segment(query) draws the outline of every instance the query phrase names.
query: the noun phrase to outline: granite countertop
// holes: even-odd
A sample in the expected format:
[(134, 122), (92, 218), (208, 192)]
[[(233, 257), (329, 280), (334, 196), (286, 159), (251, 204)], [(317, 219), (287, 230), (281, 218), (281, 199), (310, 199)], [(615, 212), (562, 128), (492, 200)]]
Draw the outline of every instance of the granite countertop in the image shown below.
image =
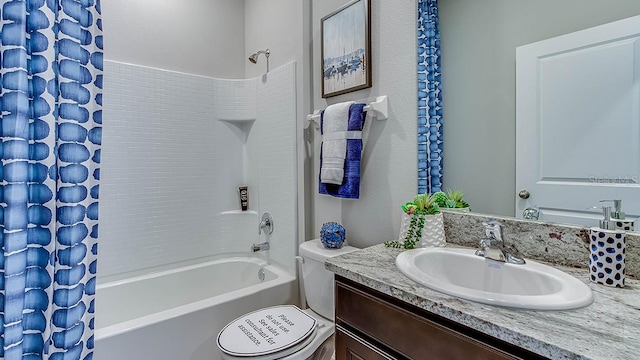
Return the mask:
[(594, 300), (592, 305), (579, 309), (564, 311), (538, 311), (513, 309), (482, 304), (454, 297), (422, 286), (403, 275), (395, 266), (395, 257), (403, 250), (387, 248), (382, 245), (377, 245), (368, 248), (328, 259), (325, 264), (326, 268), (339, 275), (446, 318), (546, 357), (554, 359), (581, 359), (606, 360), (615, 359), (640, 359), (640, 280), (627, 279), (626, 288), (612, 288), (592, 283), (588, 280), (588, 270), (555, 265), (551, 265), (584, 281), (593, 290)]

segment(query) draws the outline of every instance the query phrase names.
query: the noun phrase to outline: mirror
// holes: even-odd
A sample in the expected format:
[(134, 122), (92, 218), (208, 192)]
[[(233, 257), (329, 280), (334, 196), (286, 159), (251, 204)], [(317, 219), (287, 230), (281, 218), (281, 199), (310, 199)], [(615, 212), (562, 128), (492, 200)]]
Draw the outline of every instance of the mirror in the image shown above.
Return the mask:
[[(465, 198), (475, 212), (507, 216), (515, 216), (515, 200), (519, 190), (515, 188), (516, 148), (515, 134), (516, 96), (516, 47), (630, 17), (640, 14), (640, 3), (635, 0), (619, 0), (613, 4), (596, 0), (542, 0), (538, 1), (522, 0), (513, 1), (499, 0), (457, 0), (438, 2), (444, 111), (444, 140), (443, 183), (445, 188), (460, 189), (465, 193)], [(623, 199), (623, 211), (625, 200), (628, 204), (636, 199)]]

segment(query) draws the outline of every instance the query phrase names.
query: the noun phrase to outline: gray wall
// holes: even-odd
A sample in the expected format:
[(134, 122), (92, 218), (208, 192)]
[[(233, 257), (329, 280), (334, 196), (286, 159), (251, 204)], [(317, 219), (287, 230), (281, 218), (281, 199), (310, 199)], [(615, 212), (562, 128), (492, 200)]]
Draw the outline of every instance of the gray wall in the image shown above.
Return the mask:
[(244, 55), (245, 25), (244, 18), (245, 6), (244, 1), (230, 0), (190, 0), (186, 1), (130, 0), (108, 0), (101, 2), (103, 13), (105, 52), (105, 58), (109, 60), (193, 74), (222, 78), (244, 78)]
[[(293, 242), (297, 243), (306, 239), (305, 230), (312, 227), (312, 216), (306, 216), (307, 210), (305, 199), (310, 199), (310, 194), (305, 189), (305, 173), (309, 172), (311, 164), (308, 148), (304, 139), (304, 118), (311, 110), (311, 82), (310, 15), (311, 0), (245, 0), (245, 59), (256, 51), (269, 48), (271, 52), (270, 59), (270, 68), (272, 69), (292, 61), (296, 61), (296, 123), (291, 125), (296, 127), (296, 175), (297, 187), (291, 191), (297, 191), (297, 200), (296, 204), (297, 212), (297, 224), (298, 234)], [(257, 77), (265, 73), (266, 69), (266, 59), (261, 55), (256, 65), (244, 60), (245, 74), (248, 78)]]
[[(413, 198), (417, 189), (416, 171), (417, 163), (416, 146), (417, 111), (416, 90), (417, 86), (416, 65), (416, 5), (414, 1), (391, 2), (380, 0), (372, 0), (372, 36), (373, 88), (326, 99), (321, 98), (320, 19), (345, 4), (349, 0), (246, 0), (245, 17), (245, 56), (266, 46), (272, 50), (271, 67), (293, 60), (297, 60), (298, 108), (298, 128), (299, 220), (299, 242), (319, 237), (319, 230), (324, 222), (333, 221), (342, 223), (347, 230), (349, 243), (359, 247), (366, 247), (397, 237), (400, 220), (400, 206)], [(390, 113), (388, 121), (374, 122), (363, 160), (361, 196), (360, 200), (344, 200), (318, 194), (318, 178), (320, 142), (318, 131), (307, 127), (304, 117), (314, 109), (323, 109), (330, 104), (349, 100), (362, 101), (374, 100), (377, 95), (389, 95)], [(264, 71), (264, 58), (256, 65), (245, 63), (247, 76), (257, 76)]]
[(640, 1), (634, 0), (481, 0), (442, 0), (439, 4), (442, 56), (444, 116), (444, 187), (462, 189), (474, 211), (501, 215), (514, 216), (515, 207), (515, 163), (515, 47), (640, 14)]
[[(372, 34), (373, 88), (326, 99), (321, 98), (320, 67), (320, 19), (344, 4), (347, 0), (304, 0), (302, 7), (293, 0), (275, 0), (268, 3), (277, 10), (264, 14), (258, 0), (241, 1), (233, 0), (193, 0), (190, 7), (171, 8), (156, 1), (109, 0), (102, 3), (105, 19), (105, 44), (108, 59), (210, 76), (241, 77), (263, 71), (263, 58), (258, 65), (247, 64), (246, 57), (259, 48), (270, 47), (274, 52), (271, 58), (272, 68), (295, 59), (298, 63), (298, 91), (298, 120), (312, 108), (321, 109), (332, 103), (350, 100), (370, 100), (381, 94), (388, 94), (390, 102), (390, 120), (373, 124), (363, 163), (362, 198), (354, 201), (342, 200), (317, 194), (319, 136), (315, 130), (298, 131), (300, 183), (304, 191), (299, 194), (302, 240), (318, 237), (323, 221), (338, 221), (346, 226), (350, 243), (362, 247), (396, 238), (400, 221), (400, 205), (412, 198), (416, 191), (416, 112), (416, 1), (394, 1), (372, 0)], [(439, 4), (444, 78), (445, 142), (445, 186), (464, 190), (475, 211), (513, 216), (515, 190), (515, 47), (532, 42), (635, 15), (640, 14), (640, 0), (441, 0)], [(264, 20), (257, 23), (244, 24), (248, 21)]]
[(313, 225), (307, 232), (307, 239), (317, 238), (322, 224), (328, 221), (338, 221), (346, 227), (348, 243), (360, 247), (373, 245), (398, 237), (401, 214), (400, 206), (414, 197), (417, 190), (417, 141), (416, 137), (417, 121), (416, 29), (416, 1), (372, 0), (372, 29), (371, 40), (373, 83), (372, 88), (325, 99), (321, 97), (320, 19), (347, 2), (346, 0), (314, 0), (312, 8), (313, 84), (313, 109), (323, 109), (329, 104), (351, 100), (357, 101), (372, 100), (378, 95), (388, 95), (390, 106), (389, 120), (373, 122), (367, 146), (364, 151), (362, 166), (361, 198), (357, 200), (346, 200), (318, 194), (318, 178), (320, 142), (319, 131), (309, 131), (307, 139), (313, 142), (313, 150), (310, 154), (314, 166), (306, 175), (306, 191), (312, 196), (305, 208), (312, 211)]

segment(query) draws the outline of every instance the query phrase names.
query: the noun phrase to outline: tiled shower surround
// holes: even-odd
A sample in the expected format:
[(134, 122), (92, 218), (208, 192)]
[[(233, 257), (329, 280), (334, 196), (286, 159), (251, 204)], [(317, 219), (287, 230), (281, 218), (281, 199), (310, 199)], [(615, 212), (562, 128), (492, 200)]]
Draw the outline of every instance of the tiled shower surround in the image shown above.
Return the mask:
[[(100, 277), (138, 271), (178, 262), (226, 253), (248, 253), (251, 243), (266, 241), (265, 235), (258, 236), (259, 215), (267, 210), (274, 216), (275, 230), (271, 238), (271, 260), (290, 268), (294, 267), (296, 210), (295, 186), (295, 63), (289, 63), (257, 79), (237, 80), (217, 79), (109, 61), (105, 61), (105, 69), (103, 151), (99, 235)], [(249, 211), (241, 213), (237, 191), (240, 185), (249, 185)]]

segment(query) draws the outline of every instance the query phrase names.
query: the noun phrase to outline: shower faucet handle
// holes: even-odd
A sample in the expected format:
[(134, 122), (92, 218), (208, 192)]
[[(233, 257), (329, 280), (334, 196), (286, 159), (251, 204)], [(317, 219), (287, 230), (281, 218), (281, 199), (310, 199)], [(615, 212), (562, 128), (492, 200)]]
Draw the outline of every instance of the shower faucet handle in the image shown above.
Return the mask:
[(269, 212), (265, 212), (262, 216), (261, 221), (259, 224), (259, 235), (261, 234), (263, 229), (265, 230), (265, 234), (270, 236), (273, 232), (274, 225), (272, 216)]

